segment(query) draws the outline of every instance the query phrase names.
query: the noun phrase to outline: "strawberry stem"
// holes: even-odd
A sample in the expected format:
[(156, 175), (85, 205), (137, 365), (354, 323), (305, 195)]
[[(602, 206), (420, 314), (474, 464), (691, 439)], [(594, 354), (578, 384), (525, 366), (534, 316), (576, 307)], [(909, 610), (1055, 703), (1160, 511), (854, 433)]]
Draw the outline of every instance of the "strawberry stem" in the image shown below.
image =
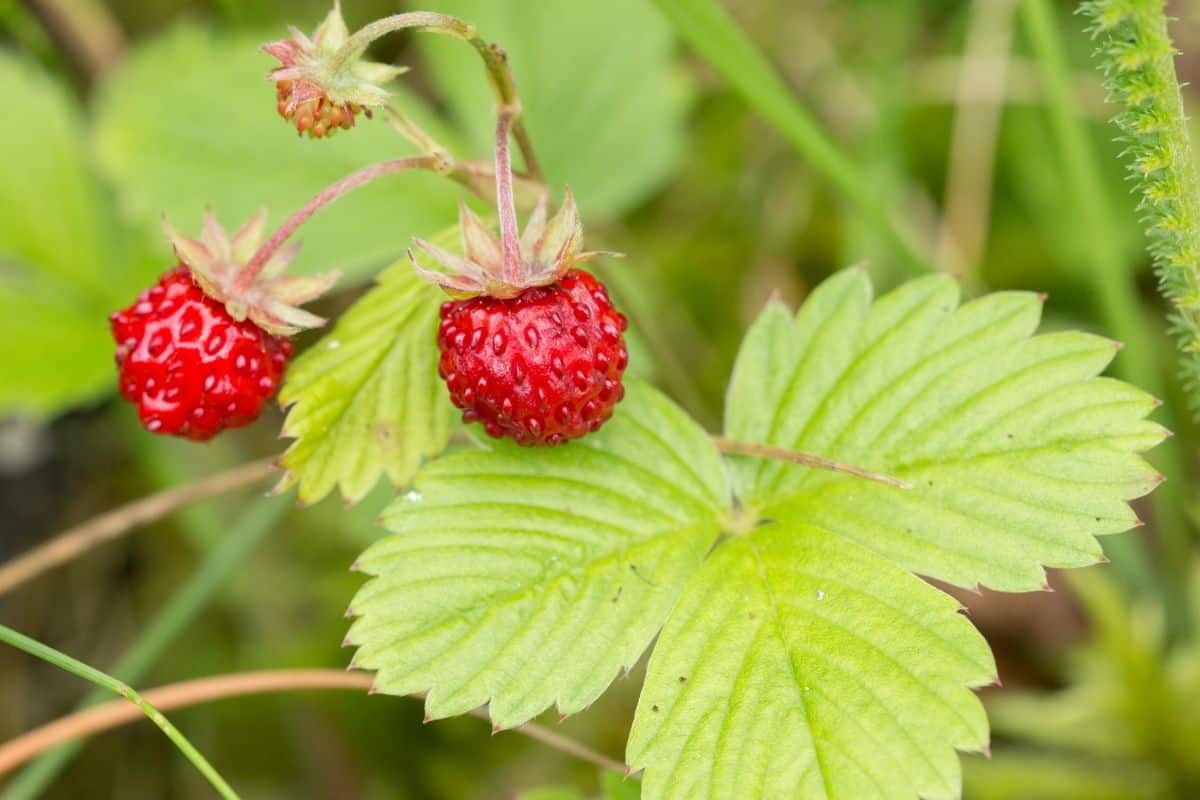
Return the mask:
[(397, 172), (413, 169), (429, 169), (437, 171), (444, 160), (435, 155), (424, 155), (380, 162), (350, 174), (321, 191), (290, 216), (255, 253), (238, 276), (233, 288), (235, 292), (249, 289), (271, 258), (293, 233), (323, 207), (355, 189), (380, 177)]
[(484, 63), (489, 80), (500, 107), (513, 109), (513, 136), (521, 153), (527, 171), (534, 180), (544, 181), (544, 176), (527, 131), (518, 117), (521, 104), (515, 81), (508, 63), (507, 55), (503, 49), (482, 39), (474, 26), (456, 17), (432, 12), (407, 12), (379, 19), (364, 26), (350, 36), (330, 58), (328, 66), (331, 73), (337, 74), (346, 68), (349, 63), (361, 56), (372, 42), (391, 32), (409, 29), (452, 36), (468, 43), (478, 52)]
[(516, 213), (509, 139), (513, 115), (508, 106), (502, 106), (498, 113), (495, 148), (496, 189), (501, 239), (501, 247), (503, 262), (504, 281), (512, 286), (524, 285), (524, 268), (520, 245), (520, 237)]
[(912, 484), (896, 477), (815, 455), (767, 444), (740, 441), (714, 434), (710, 438), (719, 451), (726, 454), (781, 461), (794, 464), (837, 472), (906, 490), (913, 489)]
[[(494, 162), (460, 160), (409, 117), (391, 104), (384, 106), (387, 123), (401, 136), (425, 154), (443, 158), (445, 175), (485, 201), (494, 202), (494, 191), (495, 173)], [(529, 206), (548, 191), (543, 183), (533, 178), (513, 171), (514, 192), (520, 209), (522, 196), (529, 198)]]

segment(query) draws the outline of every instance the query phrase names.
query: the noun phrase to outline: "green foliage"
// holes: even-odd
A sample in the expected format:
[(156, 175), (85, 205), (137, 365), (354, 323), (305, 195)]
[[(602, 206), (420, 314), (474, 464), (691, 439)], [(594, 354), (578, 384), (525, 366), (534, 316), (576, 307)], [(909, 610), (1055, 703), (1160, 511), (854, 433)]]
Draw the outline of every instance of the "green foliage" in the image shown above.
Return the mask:
[[(96, 107), (96, 140), (101, 166), (117, 188), (125, 210), (156, 236), (164, 212), (180, 230), (198, 232), (203, 209), (210, 206), (233, 228), (264, 206), (269, 209), (276, 224), (327, 185), (360, 167), (403, 154), (409, 147), (381, 121), (364, 122), (328, 142), (300, 138), (274, 112), (273, 84), (263, 79), (274, 61), (257, 49), (268, 35), (228, 37), (185, 25), (135, 50), (101, 86)], [(304, 247), (293, 269), (299, 273), (344, 269), (352, 280), (402, 253), (412, 237), (443, 228), (454, 219), (457, 188), (433, 174), (403, 173), (359, 190), (321, 212), (304, 228)], [(456, 143), (416, 98), (402, 94), (397, 102), (451, 147)]]
[(1162, 427), (1143, 418), (1158, 402), (1131, 385), (1096, 376), (1115, 355), (1114, 342), (1072, 331), (1029, 338), (1039, 322), (1042, 300), (1032, 293), (996, 293), (958, 307), (958, 284), (942, 275), (911, 282), (872, 304), (870, 283), (862, 270), (847, 270), (817, 288), (794, 320), (777, 304), (769, 308), (749, 332), (735, 368), (726, 415), (728, 435), (808, 451), (903, 478), (916, 486), (908, 493), (827, 473), (797, 471), (775, 462), (742, 460), (736, 467), (739, 496), (764, 517), (801, 519), (853, 540), (916, 572), (967, 587), (983, 584), (1010, 592), (1037, 589), (1045, 582), (1042, 566), (1073, 567), (1095, 563), (1103, 557), (1095, 536), (1127, 530), (1138, 521), (1124, 501), (1146, 494), (1162, 479), (1137, 455), (1165, 437)]
[(0, 128), (0, 152), (11, 154), (0, 161), (0, 339), (21, 345), (4, 347), (0, 359), (0, 413), (17, 411), (42, 416), (55, 414), (68, 406), (92, 400), (115, 383), (105, 316), (120, 302), (129, 302), (128, 295), (146, 273), (134, 259), (121, 263), (119, 256), (129, 259), (125, 241), (86, 162), (82, 123), (63, 87), (27, 65), (0, 52), (0, 81), (9, 107), (21, 109), (22, 122)]
[(298, 483), (301, 502), (315, 503), (337, 487), (348, 502), (358, 502), (384, 474), (396, 485), (408, 484), (422, 459), (440, 453), (448, 441), (452, 409), (436, 371), (437, 358), (436, 335), (440, 290), (420, 279), (406, 259), (381, 273), (377, 285), (340, 318), (332, 332), (292, 363), (279, 401), (290, 408), (282, 435), (296, 439), (281, 459), (287, 472), (278, 489)]
[(1110, 95), (1125, 108), (1115, 119), (1124, 137), (1131, 174), (1140, 189), (1155, 265), (1163, 294), (1176, 306), (1172, 320), (1182, 353), (1183, 374), (1193, 407), (1200, 408), (1200, 182), (1180, 90), (1173, 63), (1176, 52), (1171, 42), (1161, 0), (1096, 0), (1080, 6), (1092, 22), (1092, 31), (1098, 41), (1098, 53)]
[[(1102, 558), (1095, 537), (1137, 524), (1125, 501), (1151, 490), (1159, 478), (1136, 453), (1158, 443), (1165, 431), (1144, 418), (1156, 402), (1132, 386), (1097, 376), (1116, 352), (1110, 341), (1074, 332), (1032, 337), (1042, 306), (1036, 294), (1002, 293), (959, 306), (957, 284), (943, 275), (917, 280), (874, 302), (866, 272), (853, 268), (823, 283), (795, 317), (773, 302), (747, 335), (730, 385), (726, 432), (732, 437), (814, 452), (894, 474), (915, 485), (907, 491), (846, 476), (740, 457), (728, 463), (737, 500), (730, 505), (722, 464), (701, 431), (660, 395), (635, 382), (613, 421), (595, 435), (556, 450), (524, 450), (505, 444), (443, 457), (420, 470), (414, 489), (383, 514), (391, 534), (361, 556), (357, 567), (373, 576), (351, 605), (356, 666), (377, 671), (377, 689), (398, 694), (428, 690), (427, 714), (439, 718), (487, 703), (498, 726), (514, 726), (554, 704), (568, 714), (594, 701), (618, 670), (633, 663), (665, 620), (630, 736), (629, 762), (646, 769), (645, 796), (956, 796), (961, 776), (954, 750), (985, 748), (987, 721), (970, 689), (996, 679), (987, 645), (949, 597), (912, 575), (915, 571), (959, 584), (1030, 590), (1043, 584), (1042, 565), (1079, 566)], [(730, 535), (705, 561), (720, 523)]]
[(618, 414), (597, 433), (562, 448), (528, 451), (506, 442), (441, 458), (419, 471), (413, 489), (385, 510), (382, 522), (393, 533), (367, 550), (357, 561), (357, 569), (374, 576), (353, 600), (350, 610), (357, 618), (346, 641), (358, 647), (355, 665), (377, 671), (376, 689), (395, 695), (427, 690), (426, 711), (433, 719), (458, 714), (487, 702), (495, 725), (512, 728), (555, 704), (564, 715), (577, 712), (595, 700), (621, 670), (632, 666), (657, 632), (682, 589), (711, 546), (729, 498), (721, 459), (706, 435), (661, 394), (632, 380)]
[(859, 168), (851, 156), (841, 151), (816, 118), (795, 99), (774, 68), (716, 0), (654, 0), (682, 37), (693, 47), (761, 114), (828, 180), (869, 220), (915, 271), (929, 268), (915, 237), (905, 221), (887, 207), (869, 176)]
[(967, 688), (994, 681), (995, 668), (985, 641), (960, 613), (957, 602), (878, 555), (818, 527), (788, 520), (767, 524), (720, 548), (689, 584), (654, 650), (628, 747), (629, 764), (646, 768), (645, 797), (724, 797), (937, 798), (957, 796), (962, 777), (954, 748), (979, 750), (987, 744), (987, 723), (981, 703)]
[[(629, 210), (676, 170), (685, 150), (684, 114), (693, 94), (691, 83), (675, 66), (675, 43), (669, 27), (643, 0), (541, 3), (532, 15), (526, 0), (432, 0), (413, 4), (421, 8), (455, 15), (474, 24), (484, 38), (500, 44), (507, 52), (521, 92), (524, 116), (551, 186), (558, 190), (568, 182), (587, 217), (605, 216)], [(460, 43), (439, 37), (424, 37), (418, 42), (429, 66), (428, 76), (447, 100), (452, 117), (463, 125), (474, 148), (487, 153), (494, 138), (493, 98), (482, 76), (478, 56)], [(613, 40), (619, 30), (619, 47)]]
[[(1027, 786), (1021, 797), (1069, 797), (1192, 798), (1200, 791), (1200, 773), (1194, 757), (1200, 742), (1200, 648), (1193, 642), (1169, 645), (1162, 607), (1131, 599), (1102, 575), (1084, 573), (1073, 576), (1072, 585), (1093, 627), (1090, 640), (1070, 654), (1064, 671), (1055, 677), (1068, 685), (1061, 691), (1014, 691), (1001, 694), (988, 703), (994, 726), (1012, 744), (996, 750), (993, 766), (980, 766), (967, 774), (972, 796), (997, 797), (1005, 787)], [(1079, 779), (1078, 774), (1087, 770), (1110, 785), (1109, 793), (1082, 794), (1090, 783)], [(1046, 787), (1067, 786), (1074, 782), (1073, 794), (1051, 795)], [(1128, 787), (1125, 794), (1116, 794), (1117, 787)]]

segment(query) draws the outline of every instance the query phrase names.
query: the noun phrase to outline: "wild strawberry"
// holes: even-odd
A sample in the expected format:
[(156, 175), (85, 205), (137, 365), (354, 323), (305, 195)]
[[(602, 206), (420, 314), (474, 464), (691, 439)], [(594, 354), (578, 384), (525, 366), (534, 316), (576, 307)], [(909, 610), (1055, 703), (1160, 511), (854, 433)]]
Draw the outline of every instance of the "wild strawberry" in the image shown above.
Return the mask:
[(110, 316), (119, 370), (119, 386), (122, 396), (137, 405), (140, 420), (148, 431), (206, 441), (221, 430), (248, 424), (258, 418), (267, 400), (274, 395), (292, 351), (290, 340), (270, 334), (249, 320), (235, 321), (224, 307), (197, 287), (187, 267), (179, 266), (163, 275), (156, 285), (142, 293), (133, 305)]
[(268, 400), (276, 393), (293, 348), (286, 337), (303, 328), (319, 325), (323, 320), (294, 306), (321, 294), (337, 276), (287, 277), (279, 275), (296, 253), (296, 247), (282, 247), (259, 267), (254, 265), (266, 215), (260, 212), (231, 239), (211, 214), (206, 215), (202, 240), (193, 240), (167, 229), (180, 264), (163, 275), (156, 285), (143, 292), (131, 306), (110, 316), (121, 395), (136, 405), (144, 428), (154, 433), (176, 435), (205, 441), (224, 429), (243, 426), (257, 419)]
[(614, 406), (625, 395), (621, 380), (628, 356), (622, 335), (627, 325), (624, 316), (614, 309), (603, 285), (587, 272), (572, 269), (553, 285), (529, 288), (514, 298), (504, 299), (486, 296), (443, 303), (438, 341), (441, 352), (439, 373), (449, 387), (452, 402), (463, 411), (464, 422), (480, 421), (492, 437), (506, 436), (524, 445), (557, 444), (598, 429), (612, 414)]
[(284, 119), (292, 122), (301, 135), (306, 133), (312, 138), (328, 137), (340, 129), (353, 127), (359, 112), (371, 117), (370, 107), (383, 104), (390, 94), (380, 86), (403, 72), (403, 68), (358, 59), (362, 52), (344, 54), (339, 52), (350, 36), (338, 4), (333, 8), (310, 38), (295, 28), (291, 28), (291, 38), (269, 43), (261, 48), (282, 63), (267, 76), (276, 83), (277, 110)]
[(582, 231), (577, 210), (569, 191), (560, 212), (547, 223), (544, 199), (537, 207), (511, 259), (506, 259), (501, 241), (464, 205), (460, 215), (465, 259), (419, 239), (414, 244), (448, 271), (429, 270), (410, 252), (417, 272), (459, 298), (441, 306), (439, 375), (447, 382), (452, 402), (463, 411), (464, 422), (480, 421), (490, 436), (511, 438), (521, 445), (555, 445), (599, 429), (625, 394), (621, 381), (628, 359), (623, 333), (627, 325), (625, 317), (614, 308), (603, 285), (593, 276), (572, 266), (597, 254), (578, 252)]

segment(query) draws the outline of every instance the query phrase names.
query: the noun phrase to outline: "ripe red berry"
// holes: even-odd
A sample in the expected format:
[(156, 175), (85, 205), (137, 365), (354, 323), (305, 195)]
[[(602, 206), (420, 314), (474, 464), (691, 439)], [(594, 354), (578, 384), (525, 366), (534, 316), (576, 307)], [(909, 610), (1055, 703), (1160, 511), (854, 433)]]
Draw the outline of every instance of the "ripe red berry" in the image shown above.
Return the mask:
[(195, 283), (188, 268), (180, 266), (164, 274), (157, 284), (142, 293), (133, 305), (110, 316), (110, 325), (115, 340), (120, 393), (138, 407), (139, 417), (146, 429), (155, 433), (176, 435), (195, 440), (208, 440), (223, 429), (244, 426), (257, 419), (268, 399), (275, 394), (293, 348), (286, 338), (273, 336), (248, 319), (240, 322), (231, 317), (223, 304), (206, 295)]
[(607, 420), (625, 393), (621, 381), (628, 359), (623, 333), (627, 325), (625, 317), (612, 306), (604, 286), (586, 271), (570, 270), (554, 284), (529, 288), (513, 298), (504, 299), (486, 295), (442, 304), (438, 342), (441, 352), (439, 373), (448, 385), (453, 403), (463, 411), (464, 422), (480, 421), (491, 436), (510, 438), (523, 445), (558, 444), (596, 430)]

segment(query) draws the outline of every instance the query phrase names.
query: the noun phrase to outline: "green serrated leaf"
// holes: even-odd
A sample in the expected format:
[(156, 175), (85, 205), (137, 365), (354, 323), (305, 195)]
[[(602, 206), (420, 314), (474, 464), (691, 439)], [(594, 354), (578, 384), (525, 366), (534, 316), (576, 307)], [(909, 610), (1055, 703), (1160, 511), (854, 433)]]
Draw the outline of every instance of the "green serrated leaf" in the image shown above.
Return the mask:
[[(257, 47), (277, 35), (227, 37), (184, 25), (133, 51), (101, 85), (96, 107), (96, 136), (100, 163), (118, 189), (127, 213), (156, 234), (164, 212), (182, 230), (198, 230), (204, 208), (211, 207), (233, 228), (265, 206), (276, 224), (330, 183), (363, 166), (412, 151), (381, 119), (365, 120), (331, 140), (303, 139), (276, 114), (273, 85), (264, 78), (274, 62)], [(383, 179), (326, 208), (304, 227), (304, 246), (293, 270), (304, 274), (342, 268), (351, 280), (402, 254), (413, 235), (440, 229), (455, 220), (458, 191), (447, 179), (427, 173), (404, 173)], [(451, 147), (457, 143), (417, 99), (397, 85), (395, 102)]]
[(957, 798), (962, 775), (955, 749), (979, 750), (987, 745), (987, 724), (981, 703), (969, 689), (995, 680), (995, 667), (985, 641), (960, 613), (957, 602), (878, 555), (823, 529), (791, 521), (764, 526), (719, 548), (690, 583), (667, 624), (651, 658), (628, 747), (629, 764), (647, 768), (642, 790), (646, 798), (674, 797)]
[(442, 451), (448, 441), (452, 409), (437, 373), (436, 322), (441, 292), (419, 278), (406, 260), (380, 273), (378, 284), (340, 318), (333, 330), (291, 365), (279, 402), (290, 407), (282, 435), (296, 439), (281, 459), (286, 472), (279, 489), (298, 483), (301, 502), (316, 502), (337, 487), (348, 502), (356, 502), (369, 492), (383, 473), (397, 486), (408, 484), (421, 461)]
[[(551, 186), (558, 192), (568, 182), (586, 215), (613, 215), (629, 209), (672, 174), (685, 152), (685, 114), (694, 91), (685, 73), (677, 67), (674, 37), (665, 21), (642, 0), (564, 0), (539, 4), (535, 15), (524, 0), (428, 0), (420, 8), (459, 16), (475, 25), (483, 37), (500, 45), (508, 54), (521, 94), (524, 116)], [(477, 154), (489, 153), (494, 136), (494, 100), (484, 79), (477, 54), (462, 44), (442, 37), (424, 37), (418, 42), (429, 66), (428, 76), (447, 99), (452, 115), (465, 126)]]
[(726, 416), (727, 435), (807, 451), (900, 477), (915, 486), (905, 491), (825, 472), (799, 469), (775, 462), (742, 460), (735, 466), (739, 495), (765, 518), (804, 520), (863, 545), (913, 571), (966, 587), (982, 584), (1009, 591), (1034, 590), (1045, 583), (1043, 566), (1072, 567), (1096, 563), (1103, 555), (1095, 536), (1123, 531), (1139, 523), (1126, 501), (1148, 493), (1161, 479), (1139, 455), (1165, 437), (1162, 427), (1145, 419), (1158, 401), (1128, 384), (1097, 376), (1117, 352), (1112, 341), (1074, 332), (1032, 336), (1040, 317), (1041, 298), (1030, 293), (997, 293), (959, 306), (959, 286), (945, 275), (916, 280), (872, 303), (870, 282), (862, 270), (846, 270), (817, 289), (791, 323), (780, 307), (769, 308), (748, 334), (735, 369)]
[(395, 695), (428, 690), (426, 707), (429, 717), (448, 717), (488, 703), (495, 724), (512, 728), (553, 705), (566, 715), (590, 705), (621, 669), (631, 667), (655, 634), (684, 585), (710, 548), (728, 504), (724, 466), (706, 434), (663, 396), (636, 381), (628, 381), (627, 396), (610, 422), (597, 433), (556, 449), (523, 449), (507, 443), (443, 457), (420, 470), (413, 490), (384, 511), (384, 524), (394, 533), (366, 550), (356, 565), (374, 578), (355, 597), (350, 609), (357, 618), (347, 640), (358, 647), (356, 666), (377, 671), (376, 689)]

